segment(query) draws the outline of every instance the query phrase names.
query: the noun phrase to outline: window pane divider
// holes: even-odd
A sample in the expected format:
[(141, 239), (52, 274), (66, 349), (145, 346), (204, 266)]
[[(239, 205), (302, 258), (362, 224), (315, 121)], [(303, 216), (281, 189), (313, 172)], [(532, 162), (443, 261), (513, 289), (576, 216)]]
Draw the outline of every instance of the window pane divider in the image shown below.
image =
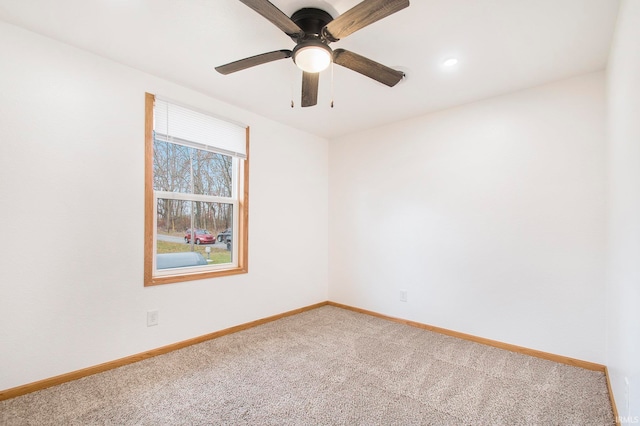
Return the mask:
[(166, 199), (188, 201), (211, 202), (227, 204), (236, 204), (238, 199), (227, 197), (215, 196), (200, 194), (184, 193), (168, 191), (160, 191), (156, 190), (154, 193), (156, 197), (162, 199)]

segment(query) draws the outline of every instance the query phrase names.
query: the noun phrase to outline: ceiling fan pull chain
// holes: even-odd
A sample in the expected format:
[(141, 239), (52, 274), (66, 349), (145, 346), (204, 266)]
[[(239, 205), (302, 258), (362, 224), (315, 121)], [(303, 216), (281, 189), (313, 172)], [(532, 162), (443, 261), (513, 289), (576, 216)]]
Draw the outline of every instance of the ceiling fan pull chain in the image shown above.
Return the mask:
[(291, 72), (292, 79), (291, 77), (290, 79), (291, 83), (290, 88), (291, 104), (291, 108), (293, 109), (295, 105), (294, 102), (294, 91), (295, 82), (297, 78), (297, 73)]
[(334, 108), (334, 64), (332, 60), (331, 65), (331, 102), (330, 107), (333, 108)]

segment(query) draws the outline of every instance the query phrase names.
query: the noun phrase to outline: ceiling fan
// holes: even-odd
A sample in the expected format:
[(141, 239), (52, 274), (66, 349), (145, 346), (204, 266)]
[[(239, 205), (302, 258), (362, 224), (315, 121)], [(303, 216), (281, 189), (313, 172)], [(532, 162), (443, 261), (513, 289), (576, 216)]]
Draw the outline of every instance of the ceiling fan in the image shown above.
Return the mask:
[(327, 68), (332, 62), (357, 72), (391, 87), (395, 86), (405, 75), (402, 71), (395, 70), (358, 54), (342, 49), (332, 50), (329, 45), (373, 23), (409, 6), (409, 0), (364, 0), (346, 12), (333, 19), (329, 13), (316, 8), (304, 8), (295, 12), (290, 18), (268, 0), (239, 0), (243, 3), (267, 19), (295, 41), (296, 45), (292, 50), (278, 50), (246, 58), (216, 67), (216, 71), (224, 75), (273, 61), (292, 57), (296, 65), (303, 71), (302, 86), (302, 107), (317, 105), (319, 72)]

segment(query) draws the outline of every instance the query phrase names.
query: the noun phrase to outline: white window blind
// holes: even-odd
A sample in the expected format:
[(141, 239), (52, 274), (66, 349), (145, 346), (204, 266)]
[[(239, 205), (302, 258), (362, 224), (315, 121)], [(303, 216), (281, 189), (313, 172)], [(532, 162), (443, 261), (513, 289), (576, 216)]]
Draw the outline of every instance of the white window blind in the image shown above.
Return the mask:
[(156, 97), (154, 108), (154, 129), (156, 138), (170, 142), (241, 158), (246, 159), (246, 131), (244, 127), (176, 104), (169, 101)]

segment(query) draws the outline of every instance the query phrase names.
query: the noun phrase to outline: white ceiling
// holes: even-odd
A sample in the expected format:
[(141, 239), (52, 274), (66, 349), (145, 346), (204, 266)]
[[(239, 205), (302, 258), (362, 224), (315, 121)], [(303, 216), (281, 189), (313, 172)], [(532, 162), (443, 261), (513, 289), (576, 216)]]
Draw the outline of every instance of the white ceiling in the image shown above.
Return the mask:
[[(616, 18), (619, 0), (412, 0), (409, 7), (332, 44), (332, 48), (344, 48), (405, 72), (408, 76), (392, 89), (338, 65), (334, 70), (334, 108), (330, 108), (331, 92), (331, 71), (321, 73), (318, 106), (299, 108), (301, 73), (289, 58), (224, 76), (214, 71), (215, 66), (269, 51), (294, 48), (293, 41), (272, 24), (237, 0), (0, 0), (0, 19), (172, 81), (275, 120), (323, 137), (330, 138), (437, 110), (605, 68)], [(270, 0), (288, 16), (302, 7), (318, 7), (335, 16), (358, 4), (360, 0)], [(452, 70), (444, 71), (440, 64), (447, 57), (457, 57), (460, 63)], [(289, 107), (293, 95), (296, 107)]]

